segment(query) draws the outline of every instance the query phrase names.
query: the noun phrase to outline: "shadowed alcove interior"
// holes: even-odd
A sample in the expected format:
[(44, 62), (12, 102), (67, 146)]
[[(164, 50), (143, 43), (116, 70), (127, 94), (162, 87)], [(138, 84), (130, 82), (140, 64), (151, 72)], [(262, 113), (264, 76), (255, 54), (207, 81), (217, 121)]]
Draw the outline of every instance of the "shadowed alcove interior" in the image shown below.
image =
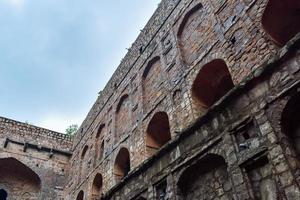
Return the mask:
[(130, 170), (130, 155), (128, 149), (124, 147), (122, 147), (119, 151), (116, 157), (114, 165), (114, 169), (115, 181), (118, 182), (128, 174)]
[(263, 27), (267, 33), (271, 38), (277, 45), (282, 46), (300, 31), (300, 1), (298, 0), (269, 0), (262, 17), (262, 23)]
[(12, 158), (5, 158), (0, 160), (0, 178), (1, 182), (0, 184), (0, 188), (3, 187), (8, 189), (6, 192), (3, 188), (0, 192), (0, 196), (4, 197), (6, 194), (9, 198), (16, 199), (22, 199), (26, 196), (32, 196), (33, 198), (37, 198), (39, 193), (41, 189), (41, 179), (34, 171), (24, 164), (16, 159)]
[(171, 139), (169, 120), (167, 113), (163, 112), (159, 112), (155, 114), (154, 115), (148, 125), (146, 132), (146, 145), (148, 157), (152, 155)]

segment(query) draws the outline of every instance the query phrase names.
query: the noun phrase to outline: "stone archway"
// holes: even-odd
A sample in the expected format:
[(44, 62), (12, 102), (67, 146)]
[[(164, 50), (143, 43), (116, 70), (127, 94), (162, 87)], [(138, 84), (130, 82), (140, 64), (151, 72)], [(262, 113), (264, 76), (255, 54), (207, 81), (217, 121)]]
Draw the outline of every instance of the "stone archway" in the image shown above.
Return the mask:
[(118, 143), (127, 132), (131, 122), (130, 115), (130, 103), (129, 96), (128, 94), (124, 94), (120, 99), (118, 104), (116, 108), (115, 119), (115, 143)]
[(130, 154), (127, 148), (124, 147), (120, 149), (116, 157), (114, 165), (114, 174), (116, 182), (117, 183), (121, 181), (121, 179), (122, 179), (129, 173), (130, 169)]
[(96, 200), (100, 198), (102, 190), (103, 183), (103, 179), (101, 174), (99, 173), (97, 173), (92, 183), (92, 200)]
[(149, 62), (144, 70), (142, 77), (142, 93), (143, 109), (144, 113), (146, 113), (150, 110), (152, 105), (151, 103), (155, 101), (157, 97), (160, 90), (162, 78), (161, 80), (162, 73), (161, 75), (162, 69), (162, 63), (160, 57), (154, 57), (153, 59), (149, 61)]
[(300, 31), (300, 22), (299, 24), (300, 16), (300, 11), (299, 13), (300, 6), (300, 2), (297, 0), (284, 0), (286, 1), (278, 0), (269, 0), (262, 17), (262, 25), (264, 29), (274, 42), (280, 46), (284, 46), (292, 37)]
[(211, 106), (222, 97), (230, 90), (234, 87), (230, 72), (228, 71), (228, 67), (225, 62), (221, 59), (216, 59), (208, 63), (203, 66), (197, 75), (193, 83), (192, 88), (192, 96), (199, 106), (206, 108), (208, 108)]
[(41, 181), (39, 176), (32, 170), (30, 168), (14, 158), (5, 158), (0, 160), (0, 188), (5, 188), (6, 190), (2, 189), (0, 192), (0, 200), (5, 199), (5, 193), (11, 199), (15, 199), (34, 200), (39, 198), (41, 187)]
[(146, 138), (147, 156), (151, 156), (156, 152), (171, 139), (169, 120), (167, 113), (163, 112), (159, 112), (155, 114), (154, 115), (148, 125), (146, 132)]
[(231, 186), (229, 175), (227, 171), (227, 165), (223, 157), (213, 154), (209, 154), (194, 164), (185, 169), (181, 175), (179, 179), (177, 184), (178, 188), (178, 196), (180, 200), (208, 199), (232, 199)]
[(84, 192), (81, 190), (78, 194), (76, 200), (84, 200)]

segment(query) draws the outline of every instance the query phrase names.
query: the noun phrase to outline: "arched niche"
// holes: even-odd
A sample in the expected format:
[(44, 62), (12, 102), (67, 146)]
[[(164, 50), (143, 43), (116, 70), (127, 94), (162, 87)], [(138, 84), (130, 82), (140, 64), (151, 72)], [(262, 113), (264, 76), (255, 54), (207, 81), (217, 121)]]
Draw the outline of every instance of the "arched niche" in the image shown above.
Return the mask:
[(94, 178), (93, 182), (92, 183), (92, 199), (99, 199), (101, 195), (103, 183), (102, 175), (98, 173), (97, 173)]
[(85, 157), (87, 153), (89, 147), (87, 146), (89, 145), (85, 145), (82, 151), (81, 155), (81, 159), (82, 161)]
[(130, 154), (127, 148), (123, 147), (119, 150), (119, 151), (116, 157), (114, 165), (114, 174), (116, 182), (118, 182), (122, 179), (129, 173), (130, 169)]
[(126, 132), (130, 126), (131, 122), (130, 115), (130, 111), (131, 113), (129, 98), (128, 94), (124, 94), (120, 99), (118, 105), (117, 103), (115, 118), (115, 143), (119, 142), (122, 137)]
[(98, 162), (98, 161), (102, 160), (103, 156), (104, 148), (104, 143), (103, 134), (105, 126), (106, 125), (102, 124), (98, 127), (96, 134), (95, 151), (94, 165), (95, 167)]
[(281, 120), (282, 130), (283, 132), (288, 138), (292, 147), (296, 154), (295, 156), (300, 160), (300, 109), (300, 93), (295, 94), (297, 95), (292, 96), (292, 97), (288, 102), (285, 107), (282, 113)]
[(262, 26), (266, 32), (277, 45), (282, 46), (300, 31), (300, 0), (269, 0), (262, 17)]
[(163, 112), (159, 112), (155, 114), (154, 114), (148, 125), (146, 132), (146, 141), (147, 153), (150, 157), (152, 155), (160, 148), (170, 140), (171, 140), (171, 135), (170, 130), (169, 119), (167, 113)]
[(87, 165), (88, 161), (85, 160), (85, 158), (87, 155), (89, 148), (89, 146), (87, 145), (85, 145), (81, 153), (80, 159), (81, 157), (80, 164), (80, 173), (81, 173), (79, 177), (79, 178), (83, 178), (85, 175), (86, 170), (87, 172)]
[(99, 137), (103, 134), (103, 130), (105, 126), (105, 124), (103, 124), (99, 125), (99, 126), (96, 133), (96, 139), (101, 138)]
[[(217, 199), (221, 197), (227, 199), (232, 199), (230, 179), (227, 170), (227, 165), (225, 161), (221, 156), (213, 154), (209, 154), (200, 160), (183, 171), (179, 179), (177, 184), (178, 188), (178, 195), (180, 200), (208, 199), (211, 199), (211, 197), (216, 197), (213, 199)], [(226, 186), (230, 188), (224, 188), (226, 184)]]
[(84, 200), (84, 192), (81, 190), (78, 194), (76, 200)]
[(142, 88), (143, 104), (144, 112), (146, 112), (150, 110), (152, 104), (150, 103), (155, 101), (157, 97), (157, 93), (159, 92), (161, 83), (161, 72), (162, 64), (160, 58), (161, 57), (153, 57), (148, 63), (145, 69), (144, 70), (142, 77)]
[(234, 85), (230, 73), (226, 64), (222, 59), (216, 59), (208, 63), (203, 66), (198, 73), (192, 85), (192, 96), (196, 105), (202, 108), (207, 108), (211, 106), (222, 97), (230, 90), (234, 87)]
[(183, 18), (179, 27), (177, 35), (180, 49), (183, 60), (187, 65), (191, 65), (214, 43), (215, 37), (213, 28), (214, 26), (213, 17), (208, 15), (207, 9), (204, 9), (202, 4), (200, 2), (187, 12)]
[(6, 190), (2, 189), (0, 189), (0, 200), (7, 200), (8, 195)]
[(0, 189), (4, 186), (0, 192), (0, 196), (4, 198), (6, 194), (8, 199), (21, 199), (25, 193), (30, 195), (32, 198), (36, 199), (40, 198), (41, 184), (41, 180), (39, 176), (30, 168), (18, 160), (14, 158), (5, 158), (0, 160)]
[(269, 176), (273, 173), (272, 165), (273, 164), (269, 163), (269, 160), (266, 155), (261, 155), (263, 156), (257, 157), (254, 159), (256, 160), (252, 160), (245, 163), (243, 165), (247, 174), (249, 186), (251, 186), (249, 193), (250, 195), (250, 199), (281, 199), (279, 193), (281, 193), (277, 190), (278, 186), (276, 182), (276, 180), (273, 176)]

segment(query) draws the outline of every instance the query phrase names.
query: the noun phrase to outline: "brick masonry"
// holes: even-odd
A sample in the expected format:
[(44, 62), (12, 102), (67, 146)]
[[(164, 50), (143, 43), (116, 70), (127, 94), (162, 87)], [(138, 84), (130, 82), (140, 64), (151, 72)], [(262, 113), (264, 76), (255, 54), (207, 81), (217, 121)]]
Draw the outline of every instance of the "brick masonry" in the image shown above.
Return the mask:
[[(76, 135), (72, 138), (2, 118), (0, 129), (0, 159), (13, 158), (20, 161), (32, 170), (31, 177), (39, 176), (40, 182), (29, 180), (33, 193), (38, 195), (28, 199), (97, 199), (128, 200), (147, 199), (154, 200), (177, 199), (296, 199), (300, 198), (299, 147), (299, 117), (300, 110), (297, 104), (299, 97), (300, 44), (299, 27), (299, 3), (295, 0), (289, 0), (283, 7), (278, 0), (229, 0), (215, 1), (211, 0), (203, 2), (196, 0), (163, 0), (122, 61), (120, 65), (94, 104)], [(269, 15), (275, 15), (279, 22), (274, 24)], [(28, 158), (32, 150), (37, 160)], [(37, 171), (36, 163), (43, 165)], [(3, 185), (4, 189), (11, 191), (10, 187)], [(47, 154), (43, 161), (38, 160)], [(48, 189), (42, 189), (46, 184)], [(61, 168), (66, 169), (62, 174)]]
[(47, 200), (58, 199), (62, 199), (64, 195), (63, 191), (66, 181), (69, 160), (72, 154), (72, 138), (66, 135), (13, 120), (1, 117), (0, 118), (0, 188), (9, 192), (9, 199), (15, 200), (24, 199), (43, 199)]

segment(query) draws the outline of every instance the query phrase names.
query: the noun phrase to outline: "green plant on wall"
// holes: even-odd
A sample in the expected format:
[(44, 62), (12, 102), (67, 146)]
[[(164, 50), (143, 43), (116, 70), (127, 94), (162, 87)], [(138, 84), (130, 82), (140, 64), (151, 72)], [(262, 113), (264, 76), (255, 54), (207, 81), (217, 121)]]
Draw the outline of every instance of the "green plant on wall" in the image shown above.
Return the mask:
[(78, 125), (77, 124), (73, 124), (69, 126), (68, 127), (65, 132), (67, 135), (73, 135), (77, 132), (78, 128)]

